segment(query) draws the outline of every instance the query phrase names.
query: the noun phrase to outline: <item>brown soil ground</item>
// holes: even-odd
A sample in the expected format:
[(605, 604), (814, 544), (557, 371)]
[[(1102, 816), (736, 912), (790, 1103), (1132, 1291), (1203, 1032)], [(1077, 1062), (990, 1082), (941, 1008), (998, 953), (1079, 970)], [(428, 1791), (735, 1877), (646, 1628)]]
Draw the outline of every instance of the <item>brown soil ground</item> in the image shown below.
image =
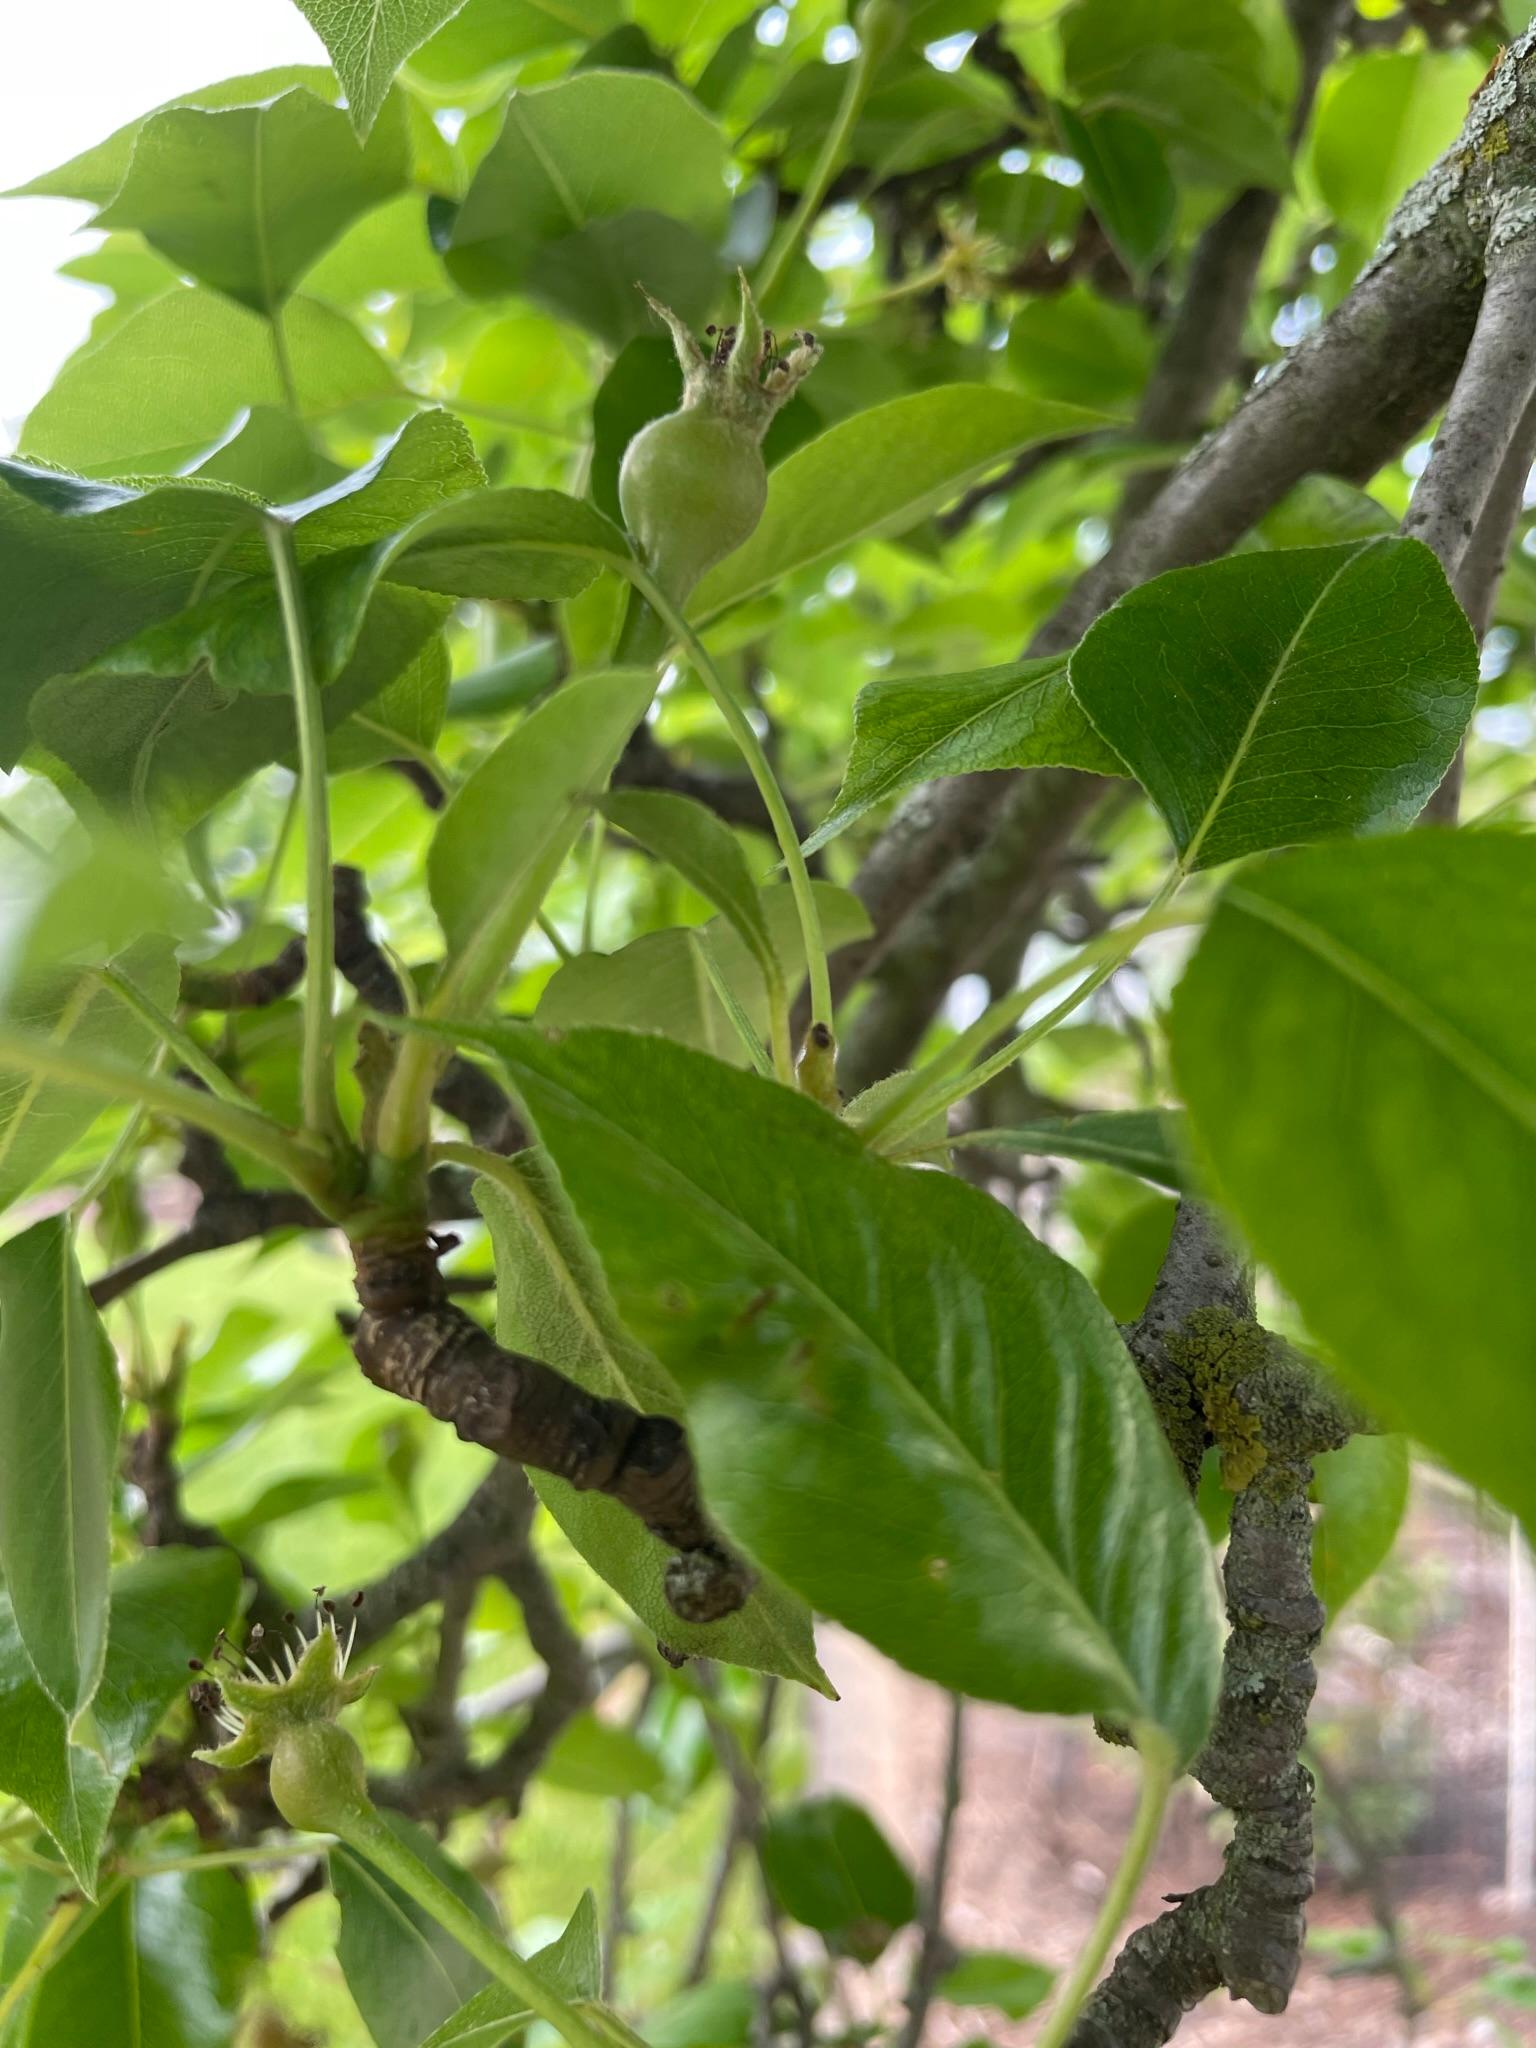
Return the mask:
[[(1402, 1924), (1402, 1951), (1420, 1983), (1425, 2010), (1406, 2018), (1402, 1987), (1392, 1972), (1351, 1970), (1341, 1949), (1348, 1934), (1371, 1935), (1373, 1915), (1343, 1835), (1321, 1811), (1319, 1878), (1307, 1955), (1287, 2017), (1271, 2021), (1232, 2001), (1211, 2001), (1188, 2019), (1178, 2039), (1205, 2048), (1260, 2048), (1305, 2042), (1309, 2048), (1490, 2048), (1536, 2041), (1536, 2012), (1500, 1993), (1495, 1974), (1536, 1955), (1536, 1912), (1512, 1912), (1503, 1894), (1507, 1552), (1503, 1536), (1445, 1493), (1421, 1487), (1393, 1562), (1343, 1615), (1324, 1646), (1314, 1730), (1336, 1783), (1347, 1788), (1352, 1811), (1391, 1850), (1380, 1865)], [(1060, 1966), (1084, 1938), (1122, 1842), (1134, 1799), (1132, 1768), (1082, 1726), (978, 1705), (967, 1709), (965, 1795), (958, 1817), (946, 1929), (959, 1946), (1009, 1949)], [(865, 1800), (920, 1869), (935, 1831), (947, 1708), (943, 1696), (848, 1637), (830, 1636), (824, 1648), (842, 1703), (817, 1711), (813, 1733), (819, 1781)], [(1221, 1816), (1189, 1783), (1178, 1793), (1135, 1917), (1155, 1916), (1164, 1892), (1188, 1890), (1220, 1868)], [(942, 2048), (984, 2036), (997, 2043), (1027, 2043), (1033, 2023), (1009, 2025), (992, 2012), (936, 2009), (927, 2038)], [(850, 1998), (899, 2000), (911, 1951), (892, 1949), (869, 1985), (852, 1987)]]

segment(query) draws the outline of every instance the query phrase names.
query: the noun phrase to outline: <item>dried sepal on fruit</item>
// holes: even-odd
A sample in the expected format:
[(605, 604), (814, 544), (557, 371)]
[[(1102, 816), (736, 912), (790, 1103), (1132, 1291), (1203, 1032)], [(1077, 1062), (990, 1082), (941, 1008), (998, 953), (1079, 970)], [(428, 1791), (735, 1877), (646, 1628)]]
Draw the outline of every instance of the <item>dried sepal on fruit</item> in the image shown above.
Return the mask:
[(681, 604), (706, 572), (747, 540), (758, 524), (766, 500), (767, 480), (760, 444), (772, 419), (814, 367), (822, 351), (811, 333), (795, 332), (785, 353), (762, 321), (744, 276), (737, 324), (706, 332), (713, 345), (706, 350), (673, 312), (653, 299), (649, 302), (670, 331), (685, 383), (679, 409), (646, 425), (629, 443), (620, 472), (619, 495), (626, 524), (656, 585), (676, 604)]

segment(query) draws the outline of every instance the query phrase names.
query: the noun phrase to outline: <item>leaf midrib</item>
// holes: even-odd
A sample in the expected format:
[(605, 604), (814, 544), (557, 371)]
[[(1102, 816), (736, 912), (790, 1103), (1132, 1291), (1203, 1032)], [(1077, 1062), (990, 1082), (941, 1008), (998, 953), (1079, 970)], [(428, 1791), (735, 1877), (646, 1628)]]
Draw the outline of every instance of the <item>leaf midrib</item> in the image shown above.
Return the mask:
[(1237, 745), (1222, 774), (1215, 794), (1206, 807), (1194, 834), (1180, 856), (1180, 865), (1187, 874), (1194, 868), (1202, 845), (1219, 816), (1258, 735), (1258, 731), (1302, 639), (1342, 578), (1390, 536), (1380, 535), (1353, 548), (1343, 562), (1326, 580), (1294, 629), (1252, 711)]
[(1399, 981), (1301, 913), (1241, 887), (1233, 887), (1224, 900), (1240, 913), (1266, 924), (1306, 950), (1367, 995), (1516, 1122), (1531, 1137), (1536, 1139), (1536, 1093)]
[[(626, 1143), (640, 1146), (663, 1173), (689, 1192), (692, 1198), (752, 1244), (791, 1279), (800, 1292), (820, 1305), (860, 1346), (883, 1364), (895, 1381), (898, 1397), (927, 1421), (996, 1504), (1004, 1521), (1016, 1529), (1026, 1552), (1040, 1564), (1040, 1577), (1057, 1582), (1065, 1605), (1079, 1616), (1095, 1639), (1105, 1645), (1110, 1661), (1125, 1685), (1127, 1697), (1152, 1719), (1142, 1688), (1123, 1661), (1102, 1622), (996, 1478), (961, 1439), (947, 1419), (931, 1406), (888, 1350), (789, 1257), (761, 1236), (757, 1229), (611, 1117), (546, 1074), (539, 1075), (545, 1085), (559, 1090), (584, 1116)], [(512, 1055), (500, 1048), (498, 1057), (512, 1065)]]

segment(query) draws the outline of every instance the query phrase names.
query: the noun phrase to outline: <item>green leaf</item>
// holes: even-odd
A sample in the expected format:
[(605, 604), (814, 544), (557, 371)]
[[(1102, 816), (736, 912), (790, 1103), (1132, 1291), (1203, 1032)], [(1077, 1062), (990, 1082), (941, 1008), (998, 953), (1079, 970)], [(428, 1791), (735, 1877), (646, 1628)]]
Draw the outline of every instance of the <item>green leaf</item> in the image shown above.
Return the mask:
[[(601, 1987), (601, 1945), (595, 1899), (590, 1889), (584, 1893), (565, 1930), (554, 1941), (528, 1958), (529, 1967), (570, 2002), (596, 2000)], [(510, 2028), (523, 2023), (530, 2014), (508, 1987), (493, 1982), (482, 1989), (423, 2042), (420, 2048), (503, 2048)]]
[(515, 67), (529, 54), (572, 43), (591, 42), (624, 19), (618, 0), (467, 0), (444, 26), (416, 52), (410, 67), (413, 75), (441, 86), (463, 84), (494, 71)]
[[(254, 405), (281, 406), (286, 400), (268, 321), (220, 294), (187, 285), (154, 299), (72, 356), (24, 424), (18, 440), (24, 454), (79, 471), (105, 475), (172, 471), (195, 459), (223, 438), (240, 413)], [(397, 395), (395, 371), (341, 313), (298, 296), (288, 302), (280, 318), (292, 368), (299, 416), (318, 419), (361, 401)]]
[(169, 482), (142, 491), (92, 483), (12, 460), (0, 460), (0, 598), (7, 619), (6, 672), (0, 695), (0, 764), (11, 768), (26, 747), (28, 707), (37, 688), (53, 676), (73, 673), (110, 646), (185, 602), (204, 572), (257, 511), (254, 501), (223, 487), (189, 481)]
[(1159, 138), (1141, 119), (1112, 107), (1083, 117), (1064, 105), (1055, 110), (1065, 143), (1082, 166), (1086, 193), (1105, 232), (1131, 270), (1145, 275), (1166, 251), (1173, 236), (1177, 209), (1177, 194)]
[(1286, 130), (1293, 78), (1279, 79), (1260, 30), (1242, 0), (1083, 0), (1062, 17), (1061, 36), (1067, 85), (1086, 108), (1118, 108), (1136, 115), (1190, 160), (1193, 170), (1227, 180), (1288, 189), (1290, 177)]
[(715, 122), (678, 86), (651, 73), (593, 70), (512, 95), (500, 134), (482, 161), (455, 220), (444, 260), (459, 287), (474, 296), (498, 296), (540, 284), (540, 259), (599, 222), (642, 210), (715, 243), (724, 232), (728, 206), (726, 142)]
[(68, 1215), (43, 1219), (0, 1247), (0, 1559), (21, 1637), (43, 1688), (67, 1716), (74, 1716), (95, 1694), (105, 1656), (109, 1605), (110, 1522), (121, 1405), (114, 1352), (79, 1275)]
[(80, 1886), (94, 1896), (95, 1870), (118, 1791), (140, 1749), (187, 1684), (188, 1659), (206, 1654), (219, 1628), (228, 1622), (239, 1594), (240, 1568), (230, 1552), (164, 1547), (113, 1571), (107, 1654), (91, 1715), (93, 1748), (71, 1743), (66, 1717), (42, 1691), (17, 1631), (9, 1598), (0, 1593), (0, 1787), (27, 1803), (52, 1836)]
[(940, 1976), (935, 1987), (935, 1996), (946, 2003), (963, 2007), (988, 2006), (999, 2010), (1012, 2020), (1024, 2019), (1042, 2003), (1055, 1981), (1056, 1972), (1041, 1963), (1003, 1951), (977, 1950), (968, 1952)]
[[(282, 696), (228, 691), (203, 671), (184, 672), (176, 665), (174, 637), (160, 645), (164, 674), (126, 666), (123, 650), (114, 650), (77, 677), (63, 677), (45, 687), (33, 702), (32, 724), (39, 743), (67, 766), (95, 802), (110, 814), (159, 824), (168, 834), (187, 830), (258, 768), (272, 761), (293, 762), (296, 744), (291, 704)], [(383, 702), (385, 692), (397, 688), (408, 696), (440, 687), (444, 655), (439, 632), (446, 608), (444, 600), (387, 585), (376, 592), (364, 616), (355, 651), (340, 675), (321, 694), (327, 732), (346, 730), (354, 713)]]
[(651, 2048), (744, 2048), (751, 2041), (760, 2003), (758, 1989), (748, 1980), (726, 1978), (694, 1985), (676, 1993), (646, 2018), (646, 2039)]
[(786, 458), (770, 475), (765, 514), (751, 539), (703, 579), (696, 594), (695, 613), (705, 619), (780, 583), (786, 576), (864, 538), (908, 530), (1021, 447), (1102, 425), (1100, 418), (1079, 409), (976, 384), (941, 385), (876, 406), (838, 423)]
[(1511, 835), (1426, 833), (1296, 853), (1233, 879), (1173, 1000), (1174, 1069), (1217, 1189), (1352, 1386), (1383, 1424), (1400, 1427), (1536, 1527), (1536, 1378), (1514, 1369), (1536, 1324), (1536, 1266), (1527, 1254), (1536, 1225), (1536, 1040), (1519, 971), (1536, 924), (1536, 842)]
[(1028, 300), (1019, 308), (1010, 324), (1007, 349), (1008, 366), (1020, 385), (1039, 399), (1117, 411), (1124, 415), (1140, 395), (1155, 356), (1155, 342), (1142, 317), (1131, 307), (1110, 302), (1082, 284), (1054, 296)]
[(802, 1801), (773, 1812), (764, 1831), (760, 1850), (763, 1868), (778, 1904), (790, 1917), (821, 1933), (834, 1953), (847, 1954), (867, 1965), (878, 1959), (894, 1933), (916, 1916), (917, 1898), (913, 1877), (865, 1808), (837, 1795)]
[(395, 76), (406, 59), (454, 13), (461, 0), (295, 0), (327, 48), (346, 96), (353, 125), (362, 137), (368, 136)]
[(1472, 632), (1431, 550), (1413, 540), (1384, 537), (1336, 546), (1249, 554), (1162, 575), (1132, 592), (1096, 623), (1070, 659), (1070, 684), (1095, 726), (1146, 787), (1168, 825), (1186, 871), (1292, 843), (1411, 823), (1450, 765), (1476, 698), (1477, 658)]
[(932, 778), (978, 771), (1045, 765), (1071, 766), (1103, 774), (1123, 774), (1123, 765), (1097, 734), (1069, 688), (1065, 656), (1018, 662), (950, 676), (897, 678), (866, 684), (855, 701), (853, 738), (843, 783), (832, 811), (806, 843), (806, 852), (818, 850), (875, 805)]
[(147, 121), (168, 108), (189, 105), (213, 109), (263, 103), (298, 85), (323, 98), (335, 91), (333, 75), (323, 66), (289, 65), (223, 79), (181, 95), (128, 122), (103, 140), (51, 171), (42, 174), (4, 196), (20, 197), (63, 196), (101, 206), (109, 203), (129, 172), (137, 137)]
[(462, 784), (438, 824), (428, 856), (428, 882), (432, 903), (449, 945), (448, 978), (458, 970), (471, 974), (477, 991), (466, 999), (482, 1001), (514, 954), (560, 866), (578, 836), (593, 799), (603, 790), (626, 740), (645, 713), (656, 688), (653, 673), (629, 671), (588, 676), (570, 683), (531, 713)]
[(1165, 1196), (1145, 1194), (1116, 1218), (1102, 1237), (1093, 1274), (1096, 1292), (1119, 1324), (1133, 1322), (1147, 1307), (1168, 1249), (1178, 1204)]
[(466, 428), (450, 411), (432, 408), (414, 415), (378, 457), (317, 493), (280, 508), (293, 527), (294, 547), (301, 561), (329, 552), (372, 546), (391, 539), (414, 520), (485, 486), (486, 477)]
[(658, 1038), (583, 1029), (551, 1041), (532, 1025), (464, 1032), (502, 1058), (600, 1254), (626, 1319), (683, 1377), (706, 1498), (730, 1535), (811, 1602), (914, 1670), (952, 1688), (1037, 1711), (1094, 1712), (1160, 1724), (1183, 1756), (1199, 1745), (1212, 1705), (1217, 1636), (1208, 1548), (1119, 1335), (1084, 1281), (987, 1196), (943, 1176), (901, 1169), (868, 1155), (858, 1135), (801, 1095)]
[(1484, 79), (1484, 59), (1472, 50), (1420, 50), (1365, 53), (1329, 71), (1313, 125), (1309, 162), (1322, 198), (1338, 220), (1368, 246), (1376, 241), (1392, 207), (1457, 136), (1466, 117), (1467, 104)]
[(1406, 1438), (1395, 1434), (1354, 1436), (1343, 1448), (1316, 1457), (1311, 1498), (1320, 1510), (1314, 1518), (1313, 1549), (1313, 1582), (1332, 1622), (1346, 1603), (1364, 1586), (1390, 1554), (1408, 1504), (1411, 1460)]
[(70, 1943), (51, 1964), (34, 1993), (26, 2030), (16, 2048), (59, 2048), (59, 2044), (88, 2041), (99, 2048), (230, 2048), (248, 1977), (259, 1953), (256, 1922), (246, 1878), (232, 1868), (164, 1873), (126, 1881), (104, 1895)]
[[(330, 1853), (331, 1880), (341, 1913), (336, 1953), (347, 1985), (377, 2048), (416, 2048), (486, 1985), (487, 1973), (432, 1916), (365, 1860), (338, 1844)], [(479, 1882), (446, 1854), (425, 1829), (386, 1807), (379, 1816), (395, 1835), (491, 1929), (499, 1934), (494, 1907)]]
[(565, 1790), (602, 1798), (618, 1798), (655, 1794), (665, 1786), (666, 1772), (654, 1751), (626, 1728), (601, 1720), (589, 1711), (569, 1722), (556, 1740), (542, 1768), (541, 1781)]
[[(529, 1150), (493, 1178), (481, 1176), (474, 1191), (496, 1251), (499, 1340), (554, 1362), (580, 1385), (648, 1412), (683, 1416), (683, 1396), (654, 1356), (629, 1335), (620, 1320), (601, 1267), (545, 1154)], [(613, 1501), (596, 1492), (579, 1492), (551, 1474), (529, 1473), (541, 1499), (582, 1557), (631, 1607), (648, 1631), (687, 1653), (791, 1678), (833, 1697), (816, 1655), (810, 1615), (803, 1602), (770, 1579), (761, 1579), (742, 1611), (710, 1625), (685, 1624), (673, 1613), (663, 1590), (670, 1550)]]
[[(19, 978), (5, 993), (4, 1012), (8, 1020), (31, 1033), (68, 1045), (73, 1050), (147, 1063), (156, 1041), (151, 1030), (102, 984), (95, 965), (45, 968)], [(96, 1121), (103, 1107), (99, 1094), (16, 1071), (0, 1071), (0, 1210), (16, 1200)], [(125, 949), (113, 963), (164, 1011), (174, 1007), (179, 979), (171, 941), (150, 936)]]
[[(701, 942), (710, 945), (717, 968), (760, 1037), (769, 1031), (767, 1000), (758, 961), (726, 923), (716, 919), (695, 932), (678, 927), (643, 935), (610, 955), (582, 953), (561, 967), (548, 983), (536, 1011), (541, 1025), (562, 1028), (580, 1024), (604, 1024), (654, 1031), (736, 1064), (747, 1057), (696, 950)], [(803, 936), (789, 885), (779, 883), (760, 892), (764, 919), (790, 991), (795, 991), (805, 972)], [(828, 952), (869, 935), (868, 912), (850, 892), (816, 881), (813, 885)]]
[(347, 115), (300, 86), (262, 105), (212, 110), (184, 106), (151, 115), (140, 128), (126, 178), (92, 226), (137, 229), (176, 266), (260, 313), (275, 313), (305, 270), (354, 218), (402, 189), (410, 181), (411, 161), (403, 104), (396, 102), (395, 117), (360, 148)]
[(663, 791), (609, 791), (598, 806), (603, 816), (657, 857), (671, 865), (695, 889), (718, 908), (767, 972), (776, 968), (776, 957), (761, 896), (737, 838), (713, 812), (696, 800)]
[(1074, 1117), (1044, 1118), (1032, 1124), (968, 1132), (950, 1139), (950, 1144), (1015, 1150), (1026, 1154), (1063, 1157), (1110, 1165), (1183, 1193), (1193, 1185), (1184, 1156), (1183, 1116), (1175, 1110), (1088, 1112)]

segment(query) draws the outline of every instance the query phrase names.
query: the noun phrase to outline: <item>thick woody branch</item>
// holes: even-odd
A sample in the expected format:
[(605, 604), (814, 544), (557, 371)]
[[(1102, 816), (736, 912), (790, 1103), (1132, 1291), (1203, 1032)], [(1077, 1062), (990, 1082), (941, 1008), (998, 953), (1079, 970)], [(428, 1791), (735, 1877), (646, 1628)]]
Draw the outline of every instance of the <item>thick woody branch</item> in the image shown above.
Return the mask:
[(1340, 1446), (1364, 1421), (1304, 1360), (1256, 1324), (1249, 1276), (1203, 1210), (1184, 1201), (1152, 1304), (1126, 1338), (1191, 1487), (1207, 1445), (1217, 1444), (1235, 1501), (1224, 1568), (1229, 1624), (1215, 1726), (1192, 1774), (1235, 1818), (1220, 1878), (1178, 1900), (1172, 1911), (1132, 1933), (1074, 2029), (1071, 2048), (1161, 2048), (1193, 2005), (1222, 1986), (1264, 2014), (1284, 2011), (1299, 1968), (1313, 1877), (1312, 1782), (1300, 1759), (1315, 1682), (1313, 1655), (1325, 1617), (1312, 1585), (1309, 1493), (1314, 1455)]
[(604, 1491), (677, 1553), (665, 1574), (667, 1598), (680, 1619), (707, 1623), (741, 1607), (751, 1589), (751, 1575), (725, 1548), (704, 1513), (693, 1462), (682, 1427), (668, 1416), (641, 1415), (627, 1404), (588, 1393), (544, 1362), (505, 1349), (446, 1295), (433, 1246), (425, 1239), (383, 1239), (354, 1246), (357, 1294), (363, 1312), (351, 1334), (353, 1351), (369, 1380), (452, 1424), (459, 1436), (511, 1461), (553, 1473), (578, 1489)]

